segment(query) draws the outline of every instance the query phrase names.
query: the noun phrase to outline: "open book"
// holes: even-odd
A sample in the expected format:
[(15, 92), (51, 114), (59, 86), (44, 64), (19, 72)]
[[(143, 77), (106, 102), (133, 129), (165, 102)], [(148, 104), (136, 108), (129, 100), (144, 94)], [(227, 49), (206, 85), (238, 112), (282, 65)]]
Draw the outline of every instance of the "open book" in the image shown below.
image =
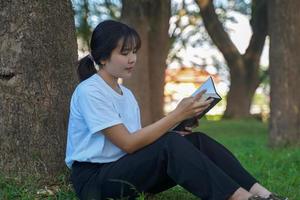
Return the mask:
[(221, 99), (220, 95), (218, 94), (215, 88), (213, 80), (210, 76), (192, 95), (193, 96), (194, 96), (203, 90), (206, 90), (206, 93), (203, 94), (201, 98), (202, 101), (212, 98), (214, 99), (211, 103), (209, 107), (206, 109), (199, 115), (195, 117), (187, 119), (183, 121), (177, 125), (173, 128), (171, 129), (177, 131), (184, 130), (185, 127), (191, 127), (196, 124), (197, 121), (201, 118), (212, 108), (218, 103)]

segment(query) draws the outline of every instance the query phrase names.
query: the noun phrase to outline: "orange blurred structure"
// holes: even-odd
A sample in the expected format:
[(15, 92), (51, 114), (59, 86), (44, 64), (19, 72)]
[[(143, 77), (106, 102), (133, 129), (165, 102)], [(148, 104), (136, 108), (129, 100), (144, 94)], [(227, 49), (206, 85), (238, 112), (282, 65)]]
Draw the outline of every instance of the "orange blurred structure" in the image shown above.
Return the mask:
[(203, 69), (197, 68), (187, 67), (183, 67), (181, 68), (172, 69), (168, 68), (166, 69), (165, 80), (166, 83), (170, 82), (179, 83), (185, 83), (183, 82), (189, 83), (193, 83), (201, 85), (209, 76), (213, 76), (212, 77), (217, 84), (220, 80), (219, 81), (219, 76), (217, 75), (210, 74), (210, 73)]
[(220, 77), (216, 74), (211, 74), (208, 72), (206, 70), (194, 67), (181, 67), (183, 68), (179, 68), (173, 69), (167, 68), (165, 74), (165, 85), (164, 92), (165, 108), (164, 106), (165, 113), (167, 113), (175, 108), (178, 102), (183, 98), (191, 95), (209, 76), (211, 76), (216, 84), (220, 82)]

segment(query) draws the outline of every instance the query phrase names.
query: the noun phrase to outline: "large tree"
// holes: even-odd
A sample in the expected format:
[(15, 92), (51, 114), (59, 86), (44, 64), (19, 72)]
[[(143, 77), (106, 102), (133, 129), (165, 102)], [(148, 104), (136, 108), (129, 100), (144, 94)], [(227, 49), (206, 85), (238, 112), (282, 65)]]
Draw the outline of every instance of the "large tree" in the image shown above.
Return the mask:
[(24, 176), (39, 176), (45, 179), (61, 172), (64, 168), (64, 163), (66, 132), (70, 96), (76, 81), (76, 72), (75, 65), (77, 58), (77, 49), (73, 13), (70, 1), (0, 1), (0, 22), (1, 26), (0, 35), (0, 138), (0, 165), (1, 173)]
[(228, 33), (224, 29), (215, 11), (213, 0), (195, 0), (200, 9), (200, 13), (202, 17), (205, 27), (212, 40), (224, 56), (230, 71), (230, 89), (227, 96), (227, 106), (223, 117), (232, 118), (242, 118), (250, 116), (250, 106), (256, 89), (261, 81), (262, 76), (259, 73), (259, 66), (261, 54), (263, 49), (267, 32), (267, 11), (266, 0), (252, 0), (252, 4), (251, 25), (253, 33), (248, 46), (244, 54), (240, 53), (229, 37)]
[(135, 71), (132, 78), (123, 82), (134, 91), (141, 108), (143, 124), (144, 125), (148, 124), (157, 120), (163, 116), (164, 94), (164, 81), (166, 65), (166, 60), (170, 46), (168, 33), (169, 27), (169, 21), (171, 13), (171, 9), (170, 0), (161, 0), (157, 1), (147, 0), (122, 0), (122, 10), (121, 19), (135, 28), (140, 34), (142, 41), (142, 46), (139, 52), (139, 55)]
[(292, 0), (284, 2), (277, 0), (268, 1), (269, 17), (269, 22), (270, 26), (269, 30), (270, 36), (270, 70), (271, 92), (271, 109), (270, 132), (270, 144), (273, 146), (293, 144), (300, 144), (300, 94), (299, 90), (300, 64), (300, 22), (299, 13), (300, 1), (296, 0)]

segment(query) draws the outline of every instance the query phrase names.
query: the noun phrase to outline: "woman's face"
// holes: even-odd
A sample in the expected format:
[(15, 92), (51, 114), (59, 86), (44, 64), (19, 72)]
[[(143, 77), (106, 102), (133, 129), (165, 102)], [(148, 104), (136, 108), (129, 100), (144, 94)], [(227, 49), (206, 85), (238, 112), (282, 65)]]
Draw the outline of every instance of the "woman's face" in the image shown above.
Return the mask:
[(119, 78), (127, 78), (131, 77), (131, 75), (135, 66), (137, 58), (136, 51), (135, 49), (128, 49), (124, 48), (122, 52), (121, 53), (122, 44), (122, 40), (118, 45), (112, 52), (110, 59), (106, 60), (104, 64), (105, 64), (103, 68), (105, 70), (111, 75), (114, 77)]

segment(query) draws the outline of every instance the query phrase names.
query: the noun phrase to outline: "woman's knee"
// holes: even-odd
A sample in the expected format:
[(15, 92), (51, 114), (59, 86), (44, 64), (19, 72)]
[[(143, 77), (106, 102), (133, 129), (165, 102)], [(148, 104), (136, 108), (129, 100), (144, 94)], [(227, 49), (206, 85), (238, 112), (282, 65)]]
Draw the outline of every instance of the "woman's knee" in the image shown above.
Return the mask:
[(179, 133), (175, 132), (168, 132), (165, 136), (165, 140), (168, 142), (176, 142), (182, 140), (183, 135), (182, 137)]
[(192, 133), (196, 135), (197, 135), (201, 137), (208, 137), (206, 133), (198, 131)]
[(168, 150), (171, 154), (180, 155), (180, 154), (189, 152), (190, 150), (195, 148), (195, 145), (192, 144), (193, 142), (188, 141), (186, 137), (187, 136), (181, 136), (180, 134), (173, 132), (172, 132), (167, 135), (166, 135), (164, 148)]
[(202, 151), (205, 145), (206, 147), (208, 143), (209, 144), (213, 141), (214, 141), (211, 137), (206, 134), (202, 132), (194, 132), (191, 134), (184, 137), (197, 148)]
[(167, 149), (172, 149), (173, 152), (182, 151), (188, 151), (189, 148), (195, 148), (195, 147), (200, 150), (202, 149), (203, 143), (207, 143), (210, 139), (211, 140), (209, 136), (202, 132), (195, 132), (189, 135), (183, 136), (175, 132), (170, 132), (164, 136), (164, 146), (167, 147), (169, 148)]
[(194, 144), (196, 144), (200, 141), (198, 140), (202, 140), (202, 138), (204, 138), (208, 137), (205, 133), (197, 131), (198, 132), (194, 132), (185, 136), (186, 140), (187, 139)]
[(214, 140), (212, 138), (205, 133), (204, 132), (196, 131), (198, 132), (193, 132), (194, 136), (195, 134), (201, 141), (205, 140), (204, 141), (210, 140)]
[(174, 132), (171, 132), (167, 133), (164, 137), (164, 143), (166, 146), (173, 147), (177, 148), (181, 146), (179, 145), (184, 145), (184, 137), (179, 134), (179, 133)]

